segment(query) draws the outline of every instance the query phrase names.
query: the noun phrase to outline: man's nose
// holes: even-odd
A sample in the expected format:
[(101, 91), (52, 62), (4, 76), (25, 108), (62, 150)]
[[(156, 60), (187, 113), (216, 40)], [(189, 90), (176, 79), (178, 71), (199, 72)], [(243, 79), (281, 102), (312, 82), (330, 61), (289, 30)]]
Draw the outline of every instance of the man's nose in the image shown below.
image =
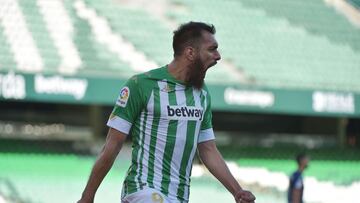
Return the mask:
[(219, 52), (217, 52), (215, 56), (215, 60), (217, 60), (217, 61), (221, 59), (221, 56)]

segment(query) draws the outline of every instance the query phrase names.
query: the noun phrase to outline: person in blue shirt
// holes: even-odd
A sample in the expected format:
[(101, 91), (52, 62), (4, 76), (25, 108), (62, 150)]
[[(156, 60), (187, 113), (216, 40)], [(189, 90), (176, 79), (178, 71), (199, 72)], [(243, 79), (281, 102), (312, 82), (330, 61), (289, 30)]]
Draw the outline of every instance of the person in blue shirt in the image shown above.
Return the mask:
[(290, 176), (289, 186), (288, 193), (288, 203), (303, 203), (303, 197), (304, 185), (302, 173), (308, 166), (309, 162), (309, 158), (306, 154), (302, 153), (296, 156), (296, 160), (298, 165), (298, 169)]

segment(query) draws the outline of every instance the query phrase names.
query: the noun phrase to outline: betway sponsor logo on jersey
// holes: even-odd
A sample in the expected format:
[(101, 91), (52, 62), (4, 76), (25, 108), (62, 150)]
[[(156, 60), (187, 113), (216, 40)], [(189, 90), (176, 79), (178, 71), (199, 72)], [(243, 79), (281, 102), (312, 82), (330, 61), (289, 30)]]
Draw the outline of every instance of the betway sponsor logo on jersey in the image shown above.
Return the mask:
[(169, 119), (178, 120), (202, 120), (203, 116), (203, 109), (201, 108), (185, 106), (169, 106), (168, 104), (167, 109), (167, 116)]

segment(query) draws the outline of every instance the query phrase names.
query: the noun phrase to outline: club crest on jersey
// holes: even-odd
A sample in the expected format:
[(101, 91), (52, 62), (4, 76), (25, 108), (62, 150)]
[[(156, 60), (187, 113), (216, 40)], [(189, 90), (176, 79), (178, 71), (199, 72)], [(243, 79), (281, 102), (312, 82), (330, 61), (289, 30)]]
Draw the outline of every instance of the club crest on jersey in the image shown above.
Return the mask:
[(201, 108), (185, 106), (169, 106), (168, 104), (167, 109), (167, 116), (169, 119), (178, 120), (197, 120), (201, 121), (203, 117), (203, 109)]
[(120, 94), (116, 102), (117, 105), (123, 107), (124, 107), (128, 104), (127, 103), (130, 93), (130, 91), (128, 87), (123, 87), (120, 92)]
[(169, 93), (170, 92), (174, 90), (175, 89), (172, 89), (167, 83), (161, 90), (161, 91)]

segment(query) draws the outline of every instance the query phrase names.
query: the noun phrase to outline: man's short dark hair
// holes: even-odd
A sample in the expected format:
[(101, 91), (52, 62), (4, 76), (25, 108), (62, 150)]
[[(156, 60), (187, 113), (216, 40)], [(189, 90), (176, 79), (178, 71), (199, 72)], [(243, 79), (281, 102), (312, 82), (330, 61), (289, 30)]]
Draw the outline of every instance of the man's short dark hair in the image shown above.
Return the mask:
[(211, 24), (208, 24), (200, 22), (191, 22), (193, 21), (180, 25), (178, 29), (174, 31), (173, 40), (173, 44), (174, 56), (179, 56), (184, 51), (185, 47), (190, 46), (197, 46), (202, 36), (202, 31), (206, 31), (212, 34), (215, 34), (216, 32), (215, 26)]
[(301, 162), (304, 158), (307, 158), (307, 155), (304, 153), (299, 153), (296, 157), (296, 161), (299, 166)]

